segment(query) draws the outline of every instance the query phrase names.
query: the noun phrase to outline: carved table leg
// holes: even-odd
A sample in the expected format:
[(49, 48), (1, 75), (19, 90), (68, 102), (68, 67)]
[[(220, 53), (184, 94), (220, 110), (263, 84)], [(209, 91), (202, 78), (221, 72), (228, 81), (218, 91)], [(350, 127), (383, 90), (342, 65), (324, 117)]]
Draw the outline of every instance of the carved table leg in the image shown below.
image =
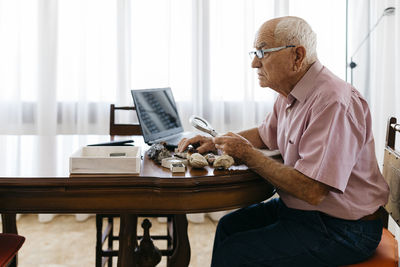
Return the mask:
[(153, 244), (149, 231), (150, 231), (151, 223), (148, 219), (145, 219), (142, 224), (143, 232), (144, 230), (142, 241), (141, 239), (140, 244), (136, 249), (134, 255), (134, 260), (137, 266), (144, 267), (153, 267), (157, 265), (161, 260), (162, 255), (161, 254), (160, 250)]
[(190, 245), (187, 233), (188, 224), (186, 214), (173, 215), (173, 222), (174, 228), (172, 229), (173, 233), (174, 241), (173, 239), (175, 249), (173, 253), (167, 260), (167, 267), (188, 267), (190, 260)]
[(136, 233), (137, 223), (137, 216), (132, 214), (121, 214), (120, 221), (119, 245), (118, 260), (118, 267), (135, 267), (134, 260), (134, 251), (137, 246), (137, 237)]
[[(17, 230), (16, 219), (16, 213), (6, 213), (1, 215), (2, 217), (2, 225), (3, 233), (9, 233), (18, 234)], [(16, 255), (9, 264), (8, 267), (16, 267), (17, 265), (17, 253)]]

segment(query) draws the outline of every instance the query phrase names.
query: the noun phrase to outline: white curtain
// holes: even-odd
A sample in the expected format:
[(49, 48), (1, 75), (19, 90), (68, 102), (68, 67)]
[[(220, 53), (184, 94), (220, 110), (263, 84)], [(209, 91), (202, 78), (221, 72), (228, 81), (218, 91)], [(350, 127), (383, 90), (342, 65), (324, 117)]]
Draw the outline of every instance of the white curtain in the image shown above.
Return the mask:
[(117, 22), (116, 1), (72, 0), (65, 1), (49, 0), (0, 0), (0, 103), (1, 109), (0, 122), (3, 126), (0, 131), (3, 134), (36, 134), (53, 135), (61, 133), (107, 133), (108, 104), (116, 101), (118, 85), (117, 80)]
[(193, 130), (188, 122), (189, 115), (195, 114), (205, 117), (218, 132), (235, 131), (257, 126), (271, 109), (276, 95), (271, 89), (260, 88), (248, 54), (252, 50), (255, 33), (264, 21), (278, 16), (291, 15), (303, 17), (311, 24), (318, 36), (318, 54), (321, 61), (340, 77), (345, 78), (346, 63), (345, 52), (345, 0), (190, 0), (0, 0), (0, 126), (0, 134), (37, 134), (42, 135), (71, 134), (108, 134), (109, 104), (132, 105), (130, 90), (170, 86), (174, 94), (185, 130)]
[[(383, 156), (386, 134), (386, 124), (389, 116), (396, 116), (400, 119), (400, 94), (399, 90), (400, 84), (400, 52), (398, 48), (400, 47), (400, 2), (395, 0), (348, 0), (349, 6), (349, 34), (348, 43), (349, 47), (348, 52), (349, 58), (359, 48), (352, 60), (357, 63), (357, 67), (353, 71), (353, 83), (356, 88), (362, 92), (369, 102), (371, 110), (373, 125), (373, 129), (376, 145), (376, 154), (380, 166), (382, 166), (383, 160)], [(389, 7), (396, 7), (394, 15), (382, 17), (383, 11)], [(364, 43), (360, 46), (361, 42), (365, 39), (370, 29), (374, 29)], [(349, 68), (348, 75), (348, 79), (350, 82), (351, 73)], [(380, 18), (380, 22), (376, 25)]]
[(230, 0), (58, 0), (0, 0), (0, 116), (0, 134), (41, 134), (50, 135), (72, 133), (84, 134), (89, 133), (108, 134), (108, 110), (110, 102), (125, 105), (132, 104), (130, 89), (171, 86), (175, 96), (184, 126), (189, 131), (188, 117), (192, 114), (203, 116), (209, 120), (219, 132), (257, 126), (271, 108), (276, 95), (270, 90), (259, 87), (247, 53), (251, 49), (256, 31), (263, 22), (273, 17), (285, 15), (296, 15), (306, 18), (314, 28), (319, 38), (318, 53), (322, 62), (344, 79), (345, 1), (326, 0), (322, 1)]

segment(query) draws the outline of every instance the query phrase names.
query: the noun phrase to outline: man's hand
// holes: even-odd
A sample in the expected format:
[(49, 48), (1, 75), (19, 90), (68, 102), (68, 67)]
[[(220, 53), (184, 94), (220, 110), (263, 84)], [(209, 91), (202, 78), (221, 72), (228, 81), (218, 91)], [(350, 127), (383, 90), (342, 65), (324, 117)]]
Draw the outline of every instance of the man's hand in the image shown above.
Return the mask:
[(178, 150), (179, 152), (183, 152), (190, 144), (197, 144), (200, 146), (196, 147), (196, 149), (200, 154), (216, 150), (213, 140), (211, 137), (207, 137), (200, 135), (198, 135), (190, 139), (184, 138), (178, 143)]
[(238, 160), (242, 162), (245, 162), (246, 156), (252, 149), (254, 149), (253, 145), (246, 139), (243, 137), (237, 134), (230, 132), (228, 132), (228, 133), (222, 136), (218, 136), (214, 138), (215, 147), (222, 150), (222, 151)]

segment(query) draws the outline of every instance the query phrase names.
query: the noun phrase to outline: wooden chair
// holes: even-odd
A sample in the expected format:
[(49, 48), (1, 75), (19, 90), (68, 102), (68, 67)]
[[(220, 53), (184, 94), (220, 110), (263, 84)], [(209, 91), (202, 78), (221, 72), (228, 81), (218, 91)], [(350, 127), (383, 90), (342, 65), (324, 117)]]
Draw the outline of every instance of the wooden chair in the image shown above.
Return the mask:
[[(26, 239), (22, 236), (15, 234), (3, 233), (1, 234), (0, 235), (0, 267), (7, 266), (18, 252), (25, 240)], [(15, 264), (13, 265), (16, 265), (16, 261)]]
[[(150, 239), (157, 240), (167, 240), (167, 249), (161, 250), (160, 249), (162, 256), (167, 256), (167, 266), (188, 266), (190, 258), (190, 250), (184, 245), (186, 238), (182, 233), (181, 228), (187, 227), (186, 215), (170, 215), (148, 214), (139, 214), (140, 217), (167, 217), (167, 235), (152, 235)], [(110, 214), (96, 214), (96, 267), (104, 266), (108, 261), (108, 266), (112, 267), (112, 257), (118, 256), (118, 250), (113, 250), (113, 242), (119, 240), (119, 236), (113, 234), (114, 226), (114, 218), (118, 218), (120, 215)], [(115, 135), (142, 135), (140, 124), (121, 124), (115, 123), (115, 110), (122, 110), (135, 111), (135, 107), (117, 107), (113, 104), (111, 104), (110, 109), (110, 131), (109, 129), (112, 141)], [(103, 245), (107, 240), (107, 249), (103, 251)], [(103, 223), (106, 218), (107, 224), (103, 232)], [(142, 239), (144, 236), (137, 236), (138, 240)], [(134, 227), (136, 230), (136, 225)]]
[(118, 110), (129, 110), (133, 111), (137, 110), (133, 106), (129, 107), (117, 107), (116, 108), (114, 104), (110, 104), (110, 121), (109, 134), (110, 134), (112, 138), (116, 135), (142, 135), (141, 127), (140, 124), (116, 124), (115, 121), (115, 111)]
[(395, 137), (396, 131), (400, 133), (400, 124), (396, 124), (397, 119), (393, 117), (388, 120), (387, 128), (386, 141), (384, 155), (383, 175), (390, 188), (390, 194), (388, 203), (385, 207), (383, 216), (382, 217), (385, 228), (383, 229), (382, 238), (374, 254), (371, 258), (364, 262), (347, 266), (356, 267), (398, 267), (399, 262), (398, 247), (398, 243), (393, 234), (388, 229), (389, 214), (394, 219), (398, 227), (400, 224), (400, 152), (395, 150)]

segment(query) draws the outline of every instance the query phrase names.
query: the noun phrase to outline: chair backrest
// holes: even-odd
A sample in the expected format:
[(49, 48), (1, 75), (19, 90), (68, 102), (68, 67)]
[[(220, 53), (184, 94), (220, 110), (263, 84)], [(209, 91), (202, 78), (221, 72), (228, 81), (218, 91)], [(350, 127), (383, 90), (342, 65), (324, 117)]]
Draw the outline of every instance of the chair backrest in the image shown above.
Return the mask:
[(388, 202), (385, 208), (397, 224), (400, 225), (400, 152), (395, 150), (395, 142), (396, 132), (400, 132), (400, 124), (397, 124), (396, 118), (392, 117), (388, 121), (387, 126), (386, 141), (384, 154), (383, 175), (390, 188), (390, 193)]
[(140, 124), (116, 124), (115, 121), (115, 114), (116, 110), (127, 110), (136, 111), (135, 107), (131, 106), (115, 107), (115, 105), (111, 103), (110, 108), (110, 124), (109, 133), (111, 136), (118, 135), (142, 135), (141, 127)]

